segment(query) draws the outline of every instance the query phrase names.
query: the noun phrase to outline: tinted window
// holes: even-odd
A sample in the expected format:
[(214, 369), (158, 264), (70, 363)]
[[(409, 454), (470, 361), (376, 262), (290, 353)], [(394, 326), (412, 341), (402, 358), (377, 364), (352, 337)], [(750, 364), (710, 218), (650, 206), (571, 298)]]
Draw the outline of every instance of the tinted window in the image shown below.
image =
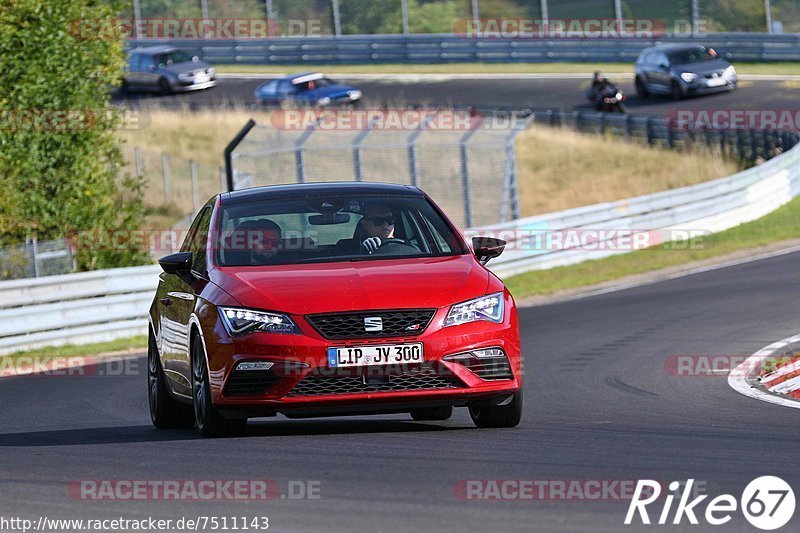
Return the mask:
[[(221, 266), (256, 266), (334, 261), (344, 261), (456, 255), (467, 253), (455, 230), (423, 196), (327, 195), (276, 200), (261, 200), (246, 204), (222, 206), (219, 224), (220, 232), (216, 239), (215, 262)], [(364, 240), (372, 237), (380, 237), (382, 246), (371, 253), (362, 245)]]
[(716, 52), (712, 49), (702, 46), (698, 46), (674, 51), (667, 53), (671, 64), (680, 65), (704, 62), (713, 60), (717, 58)]
[(202, 211), (195, 233), (192, 238), (190, 245), (190, 250), (193, 254), (192, 266), (192, 270), (200, 274), (204, 274), (206, 270), (206, 260), (208, 236), (211, 217), (211, 207), (209, 206)]
[(188, 62), (192, 62), (192, 56), (185, 52), (180, 50), (176, 50), (171, 52), (156, 55), (155, 58), (159, 68), (163, 68), (175, 64)]
[(278, 87), (278, 94), (281, 96), (288, 96), (294, 94), (296, 91), (294, 86), (288, 81), (281, 81)]

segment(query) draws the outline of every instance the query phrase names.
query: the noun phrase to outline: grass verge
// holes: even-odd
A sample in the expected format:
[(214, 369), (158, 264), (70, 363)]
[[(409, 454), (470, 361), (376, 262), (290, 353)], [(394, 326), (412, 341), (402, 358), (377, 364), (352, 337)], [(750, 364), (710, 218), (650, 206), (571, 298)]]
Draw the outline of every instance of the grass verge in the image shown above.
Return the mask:
[(757, 220), (743, 224), (722, 232), (691, 241), (682, 250), (669, 243), (638, 251), (548, 270), (530, 272), (508, 278), (506, 284), (517, 299), (541, 295), (548, 295), (564, 290), (585, 287), (630, 276), (724, 255), (734, 252), (800, 237), (800, 198), (796, 198), (777, 210)]
[(24, 358), (34, 358), (38, 361), (50, 359), (70, 357), (85, 357), (118, 352), (135, 351), (146, 351), (148, 339), (146, 335), (132, 337), (97, 343), (78, 345), (53, 346), (15, 352), (4, 356), (0, 356), (0, 364), (5, 360)]
[[(386, 64), (364, 65), (253, 65), (231, 64), (214, 65), (219, 73), (279, 74), (312, 71), (322, 71), (329, 74), (502, 74), (573, 73), (588, 73), (601, 70), (609, 74), (633, 74), (633, 63), (572, 63), (554, 62), (552, 63), (458, 63), (436, 64)], [(735, 63), (738, 74), (765, 75), (800, 75), (800, 63), (787, 62), (765, 63)]]

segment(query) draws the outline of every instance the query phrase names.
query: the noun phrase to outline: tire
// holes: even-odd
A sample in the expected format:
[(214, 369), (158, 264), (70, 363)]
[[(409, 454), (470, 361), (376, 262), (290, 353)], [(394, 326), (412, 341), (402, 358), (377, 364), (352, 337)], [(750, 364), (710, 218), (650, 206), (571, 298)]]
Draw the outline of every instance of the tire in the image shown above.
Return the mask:
[(177, 401), (169, 393), (166, 380), (159, 357), (154, 335), (149, 330), (148, 349), (148, 400), (152, 424), (159, 429), (188, 428), (194, 426), (194, 416), (191, 406)]
[(170, 85), (166, 78), (159, 78), (158, 83), (159, 90), (159, 94), (164, 95), (169, 95), (173, 92)]
[(412, 419), (416, 421), (441, 421), (449, 419), (453, 413), (453, 406), (446, 406), (444, 407), (437, 407), (414, 409), (410, 411)]
[(649, 98), (650, 94), (641, 78), (637, 77), (635, 81), (636, 91), (639, 98)]
[(240, 419), (230, 420), (223, 417), (213, 405), (205, 354), (202, 341), (199, 334), (195, 333), (192, 342), (192, 355), (191, 359), (192, 373), (192, 390), (194, 417), (194, 424), (199, 433), (206, 437), (216, 437), (236, 435), (244, 433), (247, 423), (247, 419)]
[(469, 407), (470, 416), (477, 427), (482, 428), (507, 428), (516, 427), (521, 420), (523, 404), (523, 393), (521, 388), (513, 397), (511, 401), (506, 405), (492, 406)]
[(684, 96), (679, 84), (677, 82), (673, 81), (671, 85), (671, 89), (670, 93), (673, 100), (676, 101), (681, 100)]

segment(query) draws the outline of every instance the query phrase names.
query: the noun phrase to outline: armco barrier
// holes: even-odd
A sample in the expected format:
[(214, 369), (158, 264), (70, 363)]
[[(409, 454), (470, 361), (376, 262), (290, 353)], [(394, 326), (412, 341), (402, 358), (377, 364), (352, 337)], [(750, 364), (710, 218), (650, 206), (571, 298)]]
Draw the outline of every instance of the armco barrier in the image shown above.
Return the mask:
[[(686, 230), (720, 231), (760, 217), (781, 206), (800, 194), (800, 145), (766, 163), (731, 176), (693, 186), (617, 201), (521, 219), (508, 223), (466, 230), (467, 235), (490, 232), (499, 236), (511, 235), (508, 251), (490, 263), (491, 269), (502, 277), (533, 270), (577, 263), (627, 251), (577, 249), (536, 250), (520, 248), (512, 236), (527, 231), (539, 232), (588, 229), (625, 231)], [(154, 265), (21, 280), (0, 282), (0, 354), (43, 346), (95, 342), (146, 333), (147, 311), (158, 281), (160, 266)]]
[(450, 34), (377, 35), (346, 35), (338, 37), (287, 37), (271, 39), (225, 40), (206, 40), (186, 39), (182, 40), (150, 39), (130, 40), (128, 48), (161, 44), (177, 46), (212, 63), (227, 64), (277, 64), (294, 65), (396, 63), (508, 62), (633, 62), (643, 48), (659, 43), (699, 43), (713, 47), (726, 59), (733, 61), (800, 61), (800, 34), (773, 35), (758, 33), (715, 33), (692, 36), (670, 36), (642, 39), (625, 38), (607, 39), (474, 38)]
[(0, 354), (45, 346), (99, 342), (146, 333), (148, 308), (158, 282), (159, 265), (142, 266), (0, 282)]
[(626, 232), (693, 230), (712, 232), (721, 231), (760, 217), (776, 209), (800, 194), (800, 145), (788, 152), (762, 164), (731, 176), (700, 184), (623, 200), (578, 208), (516, 220), (509, 223), (470, 229), (466, 234), (489, 234), (510, 240), (507, 252), (490, 263), (492, 270), (502, 278), (524, 272), (573, 264), (629, 251), (617, 249), (599, 242), (586, 247), (547, 249), (530, 244), (530, 236), (550, 232), (593, 230), (612, 230)]

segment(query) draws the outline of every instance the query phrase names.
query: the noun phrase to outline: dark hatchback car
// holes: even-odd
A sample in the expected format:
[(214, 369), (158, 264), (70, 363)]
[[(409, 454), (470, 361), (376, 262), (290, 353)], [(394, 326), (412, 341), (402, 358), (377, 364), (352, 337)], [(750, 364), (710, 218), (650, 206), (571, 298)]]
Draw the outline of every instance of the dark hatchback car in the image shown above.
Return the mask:
[(700, 45), (671, 44), (651, 47), (644, 49), (637, 60), (635, 68), (635, 83), (638, 95), (643, 98), (655, 94), (666, 94), (678, 99), (686, 96), (731, 91), (735, 90), (737, 83), (737, 76), (735, 68), (719, 56), (713, 48)]
[(165, 94), (206, 89), (216, 85), (216, 72), (213, 66), (182, 50), (173, 47), (161, 45), (134, 49), (129, 53), (127, 69), (122, 81), (121, 88), (123, 92), (130, 90), (159, 92)]
[(258, 87), (254, 93), (260, 103), (278, 105), (287, 103), (318, 107), (323, 107), (333, 105), (350, 105), (359, 102), (362, 97), (362, 92), (356, 87), (336, 82), (326, 77), (321, 73), (302, 73), (267, 81)]

